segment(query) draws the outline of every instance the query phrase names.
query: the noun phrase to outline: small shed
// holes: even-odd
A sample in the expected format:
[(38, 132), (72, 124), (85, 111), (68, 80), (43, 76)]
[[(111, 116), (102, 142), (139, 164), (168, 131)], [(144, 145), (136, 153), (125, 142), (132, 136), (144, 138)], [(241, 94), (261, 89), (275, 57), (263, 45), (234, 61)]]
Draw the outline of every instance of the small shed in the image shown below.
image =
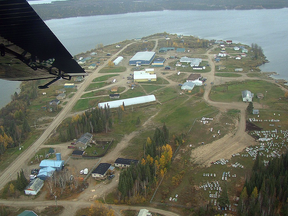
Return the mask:
[(92, 177), (96, 178), (100, 178), (101, 179), (105, 178), (106, 174), (109, 169), (111, 165), (112, 164), (106, 163), (100, 163), (92, 172)]
[(259, 110), (257, 109), (253, 109), (252, 113), (255, 115), (258, 115), (259, 114)]
[(131, 159), (121, 158), (117, 158), (114, 163), (115, 167), (121, 167), (121, 168), (125, 167), (129, 167), (132, 163), (137, 164), (138, 162), (138, 160)]
[(26, 195), (38, 195), (36, 194), (40, 191), (44, 184), (44, 181), (39, 178), (35, 178), (35, 179), (31, 181), (27, 187), (25, 189), (25, 191), (24, 189)]
[(82, 158), (82, 155), (86, 152), (84, 151), (78, 150), (74, 150), (72, 153), (72, 157), (75, 158)]
[(109, 94), (110, 99), (119, 99), (120, 98), (120, 94), (118, 93), (114, 93), (116, 94)]
[(254, 96), (249, 90), (246, 90), (242, 91), (242, 98), (243, 102), (252, 102), (253, 96)]

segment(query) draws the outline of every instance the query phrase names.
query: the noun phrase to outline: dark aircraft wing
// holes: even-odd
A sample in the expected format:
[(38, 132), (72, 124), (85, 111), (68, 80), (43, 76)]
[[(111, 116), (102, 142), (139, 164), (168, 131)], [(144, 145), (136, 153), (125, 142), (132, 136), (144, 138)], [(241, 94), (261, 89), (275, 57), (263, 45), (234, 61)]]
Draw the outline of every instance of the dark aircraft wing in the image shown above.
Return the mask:
[(73, 58), (63, 45), (28, 3), (26, 0), (0, 0), (0, 50), (1, 54), (0, 59), (0, 79), (15, 80), (19, 81), (52, 78), (56, 79), (63, 78), (69, 79), (73, 76), (82, 76), (86, 75), (84, 70)]

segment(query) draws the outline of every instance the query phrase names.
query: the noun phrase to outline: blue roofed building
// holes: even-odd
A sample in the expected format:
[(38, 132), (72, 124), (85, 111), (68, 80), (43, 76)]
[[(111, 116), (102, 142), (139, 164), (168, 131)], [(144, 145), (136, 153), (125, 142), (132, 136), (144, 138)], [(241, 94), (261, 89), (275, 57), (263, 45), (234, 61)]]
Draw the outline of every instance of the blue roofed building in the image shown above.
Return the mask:
[(163, 67), (164, 66), (165, 58), (160, 57), (158, 58), (157, 58), (153, 61), (152, 66), (157, 67)]
[(168, 51), (172, 51), (176, 49), (173, 47), (162, 47), (159, 49), (159, 53), (163, 53)]
[(42, 179), (43, 180), (44, 180), (49, 177), (51, 177), (56, 170), (55, 168), (49, 167), (45, 167), (40, 169), (38, 174), (37, 177), (38, 178)]
[(42, 178), (40, 179), (45, 180), (47, 178), (52, 176), (55, 171), (59, 171), (63, 169), (64, 165), (64, 160), (61, 160), (61, 155), (60, 153), (56, 153), (56, 160), (42, 160), (40, 163), (40, 169), (38, 174), (37, 177)]
[(38, 216), (34, 211), (26, 210), (21, 213), (16, 216)]
[(180, 53), (185, 52), (185, 48), (178, 48), (177, 47), (176, 52)]

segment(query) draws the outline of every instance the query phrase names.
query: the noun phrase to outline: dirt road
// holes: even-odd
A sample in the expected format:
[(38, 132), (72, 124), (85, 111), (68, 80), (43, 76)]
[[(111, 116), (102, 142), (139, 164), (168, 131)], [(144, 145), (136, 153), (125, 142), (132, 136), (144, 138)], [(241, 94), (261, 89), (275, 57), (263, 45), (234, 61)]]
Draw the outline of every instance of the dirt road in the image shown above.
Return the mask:
[(0, 178), (0, 190), (12, 179), (17, 179), (17, 174), (26, 163), (27, 165), (27, 160), (34, 156), (35, 153), (39, 148), (47, 139), (51, 134), (60, 124), (66, 117), (66, 116), (71, 110), (79, 99), (85, 90), (89, 85), (92, 81), (92, 80), (98, 76), (98, 72), (104, 67), (108, 64), (109, 60), (116, 58), (122, 50), (134, 43), (130, 43), (124, 47), (115, 54), (110, 57), (104, 64), (96, 69), (93, 73), (88, 75), (80, 86), (75, 95), (71, 98), (67, 104), (55, 118), (35, 143), (33, 144), (27, 149), (2, 172)]
[[(245, 113), (248, 105), (247, 103), (239, 102), (228, 103), (216, 102), (210, 100), (209, 96), (212, 86), (211, 81), (216, 85), (219, 81), (215, 76), (215, 66), (212, 60), (213, 55), (209, 54), (210, 49), (206, 54), (208, 57), (208, 61), (211, 66), (211, 72), (207, 73), (207, 86), (205, 86), (204, 100), (209, 104), (218, 108), (222, 113), (230, 109), (236, 109), (240, 110), (240, 122), (237, 121), (235, 125), (236, 130), (229, 133), (222, 138), (211, 143), (206, 145), (200, 146), (192, 151), (191, 156), (193, 162), (202, 166), (210, 166), (212, 161), (213, 162), (222, 158), (226, 159), (230, 159), (233, 154), (240, 152), (247, 147), (256, 144), (256, 141), (249, 135), (245, 132), (246, 126), (246, 120)], [(261, 108), (261, 104), (254, 103), (254, 108)]]

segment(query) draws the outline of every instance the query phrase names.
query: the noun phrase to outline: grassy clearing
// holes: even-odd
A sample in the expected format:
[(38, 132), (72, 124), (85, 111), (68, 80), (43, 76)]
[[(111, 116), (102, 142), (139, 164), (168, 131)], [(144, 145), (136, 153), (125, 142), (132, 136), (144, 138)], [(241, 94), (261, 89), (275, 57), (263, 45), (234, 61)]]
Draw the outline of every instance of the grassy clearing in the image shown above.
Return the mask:
[(231, 73), (216, 73), (215, 76), (224, 77), (241, 77), (242, 75), (241, 74)]
[[(126, 67), (122, 66), (118, 66), (116, 67), (105, 67), (100, 70), (99, 73), (117, 73), (124, 72), (126, 71)], [(115, 76), (114, 74), (113, 76)]]
[(112, 77), (120, 75), (118, 74), (114, 74), (112, 75), (106, 75), (99, 77), (98, 77), (92, 80), (94, 81), (91, 82), (98, 82), (105, 81)]
[(148, 94), (149, 94), (154, 91), (156, 91), (161, 88), (163, 88), (163, 86), (149, 85), (142, 85), (142, 86)]
[(111, 83), (102, 82), (98, 82), (100, 83), (92, 83), (84, 90), (87, 91), (94, 90), (100, 88), (101, 88), (110, 84)]
[(131, 98), (133, 97), (144, 96), (145, 94), (142, 88), (140, 87), (135, 87), (134, 89), (130, 89), (124, 93), (122, 94), (121, 95), (121, 99)]
[(156, 92), (155, 91), (155, 95), (158, 101), (161, 101), (159, 102), (163, 103), (179, 96), (181, 91), (180, 92), (180, 88), (178, 86), (176, 87), (167, 87), (160, 89)]
[(74, 107), (73, 106), (72, 111), (76, 112), (81, 111), (83, 111), (91, 108), (96, 107), (99, 105), (97, 104), (104, 101), (108, 101), (109, 99), (108, 95), (107, 97), (101, 97), (93, 99), (90, 98), (78, 100)]
[(148, 83), (152, 85), (153, 84), (169, 84), (169, 83), (166, 79), (159, 77), (157, 77), (157, 81), (153, 82), (155, 81), (151, 82)]
[(184, 83), (188, 77), (190, 75), (185, 73), (180, 73), (178, 76), (176, 72), (175, 74), (168, 76), (167, 78), (175, 82)]
[[(230, 102), (238, 102), (242, 101), (242, 97), (241, 92), (244, 90), (248, 90), (252, 92), (255, 96), (253, 99), (254, 102), (257, 102), (271, 106), (282, 106), (286, 104), (284, 100), (279, 100), (279, 97), (283, 97), (284, 96), (284, 92), (276, 85), (272, 83), (264, 81), (258, 80), (252, 80), (254, 81), (235, 82), (231, 82), (223, 85), (217, 86), (213, 86), (210, 95), (211, 100), (217, 101)], [(256, 98), (256, 93), (263, 93), (264, 97), (264, 99), (260, 100)]]
[(81, 98), (86, 98), (98, 96), (105, 95), (109, 95), (110, 91), (106, 89), (106, 90), (93, 91), (82, 95)]

